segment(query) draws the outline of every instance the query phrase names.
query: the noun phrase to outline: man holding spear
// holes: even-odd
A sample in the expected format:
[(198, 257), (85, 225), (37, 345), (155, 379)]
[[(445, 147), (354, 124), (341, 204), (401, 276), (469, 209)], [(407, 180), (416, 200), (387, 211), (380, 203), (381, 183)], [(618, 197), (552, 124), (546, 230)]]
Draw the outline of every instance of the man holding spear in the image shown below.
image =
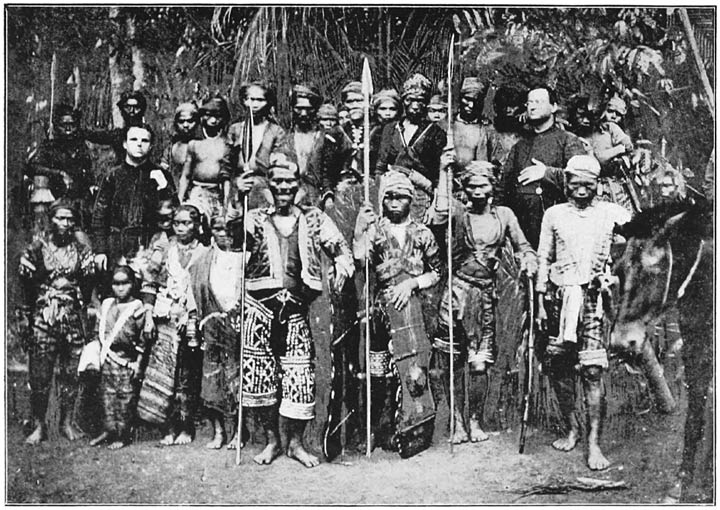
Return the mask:
[[(303, 443), (303, 436), (307, 422), (314, 418), (315, 393), (314, 346), (307, 318), (308, 305), (322, 292), (321, 254), (325, 253), (331, 260), (330, 284), (337, 292), (353, 274), (354, 268), (348, 246), (334, 222), (316, 207), (301, 207), (294, 204), (300, 185), (299, 167), (283, 153), (271, 154), (268, 175), (274, 205), (246, 211), (240, 221), (235, 221), (235, 241), (243, 239), (243, 228), (246, 236), (245, 249), (247, 254), (245, 307), (243, 333), (252, 335), (244, 340), (246, 356), (251, 354), (250, 344), (255, 350), (270, 350), (274, 364), (243, 363), (244, 380), (251, 382), (242, 393), (242, 404), (247, 407), (264, 408), (263, 421), (268, 446), (253, 460), (260, 464), (270, 464), (281, 452), (278, 414), (286, 419), (288, 430), (287, 455), (307, 467), (319, 465), (319, 459), (308, 452)], [(253, 187), (252, 177), (240, 177), (237, 185), (242, 195)], [(282, 376), (277, 376), (278, 365)]]

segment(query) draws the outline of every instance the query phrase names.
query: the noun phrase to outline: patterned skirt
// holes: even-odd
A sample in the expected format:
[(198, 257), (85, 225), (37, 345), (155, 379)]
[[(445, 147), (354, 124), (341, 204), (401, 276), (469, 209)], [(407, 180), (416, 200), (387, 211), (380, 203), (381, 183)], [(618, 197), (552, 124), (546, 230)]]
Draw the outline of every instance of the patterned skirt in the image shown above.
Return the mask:
[(137, 388), (133, 381), (133, 374), (131, 369), (120, 365), (112, 356), (108, 356), (102, 368), (101, 375), (101, 396), (104, 412), (104, 430), (122, 437), (130, 430), (135, 409), (135, 405), (137, 398)]
[(157, 339), (151, 349), (143, 383), (140, 392), (138, 404), (138, 417), (147, 422), (158, 424), (164, 424), (171, 415), (174, 401), (178, 366), (178, 348), (180, 340), (175, 324), (165, 321), (156, 323)]

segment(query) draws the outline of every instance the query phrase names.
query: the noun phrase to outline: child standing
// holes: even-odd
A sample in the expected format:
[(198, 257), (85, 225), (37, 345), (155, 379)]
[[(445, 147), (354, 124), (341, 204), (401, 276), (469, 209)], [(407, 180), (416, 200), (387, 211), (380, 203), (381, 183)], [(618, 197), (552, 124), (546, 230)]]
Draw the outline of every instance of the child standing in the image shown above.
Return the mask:
[(101, 374), (100, 393), (104, 411), (104, 421), (103, 432), (89, 443), (94, 447), (105, 441), (110, 441), (108, 448), (113, 450), (122, 448), (129, 443), (131, 426), (135, 413), (145, 344), (142, 335), (145, 319), (145, 313), (142, 302), (134, 297), (137, 286), (133, 270), (127, 266), (118, 266), (113, 272), (111, 285), (113, 296), (103, 301), (96, 331), (100, 344), (100, 358)]

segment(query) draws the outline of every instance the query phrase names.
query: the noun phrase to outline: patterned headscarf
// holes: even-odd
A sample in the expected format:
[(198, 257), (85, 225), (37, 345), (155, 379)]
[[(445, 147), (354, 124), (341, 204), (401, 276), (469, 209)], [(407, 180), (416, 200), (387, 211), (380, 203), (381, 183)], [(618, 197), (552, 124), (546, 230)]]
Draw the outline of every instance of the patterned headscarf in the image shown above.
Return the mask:
[(403, 98), (409, 95), (419, 95), (426, 99), (429, 98), (432, 87), (431, 81), (423, 75), (419, 73), (416, 73), (404, 82), (402, 94)]
[(344, 103), (348, 94), (351, 93), (355, 93), (362, 94), (362, 83), (358, 81), (350, 81), (341, 91), (341, 98)]
[(414, 187), (410, 179), (406, 174), (407, 170), (402, 167), (392, 165), (388, 165), (388, 171), (381, 176), (379, 191), (379, 202), (382, 204), (386, 194), (389, 192), (393, 192), (399, 195), (405, 196), (412, 199), (414, 192)]
[(278, 168), (288, 169), (291, 170), (299, 177), (299, 168), (297, 164), (289, 159), (286, 153), (280, 152), (276, 152), (271, 154), (269, 158), (268, 175), (271, 174), (273, 169)]

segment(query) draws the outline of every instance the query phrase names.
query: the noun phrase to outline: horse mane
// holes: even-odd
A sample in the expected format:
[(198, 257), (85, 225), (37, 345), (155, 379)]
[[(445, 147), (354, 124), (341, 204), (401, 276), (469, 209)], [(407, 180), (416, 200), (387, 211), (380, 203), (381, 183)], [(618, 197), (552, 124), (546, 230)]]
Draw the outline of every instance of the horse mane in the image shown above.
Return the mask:
[(671, 218), (687, 212), (683, 217), (692, 217), (694, 221), (685, 222), (692, 230), (699, 230), (704, 222), (700, 219), (713, 211), (708, 201), (701, 200), (696, 202), (673, 202), (646, 209), (637, 214), (628, 222), (615, 228), (615, 232), (628, 239), (631, 238), (648, 239), (658, 234)]

